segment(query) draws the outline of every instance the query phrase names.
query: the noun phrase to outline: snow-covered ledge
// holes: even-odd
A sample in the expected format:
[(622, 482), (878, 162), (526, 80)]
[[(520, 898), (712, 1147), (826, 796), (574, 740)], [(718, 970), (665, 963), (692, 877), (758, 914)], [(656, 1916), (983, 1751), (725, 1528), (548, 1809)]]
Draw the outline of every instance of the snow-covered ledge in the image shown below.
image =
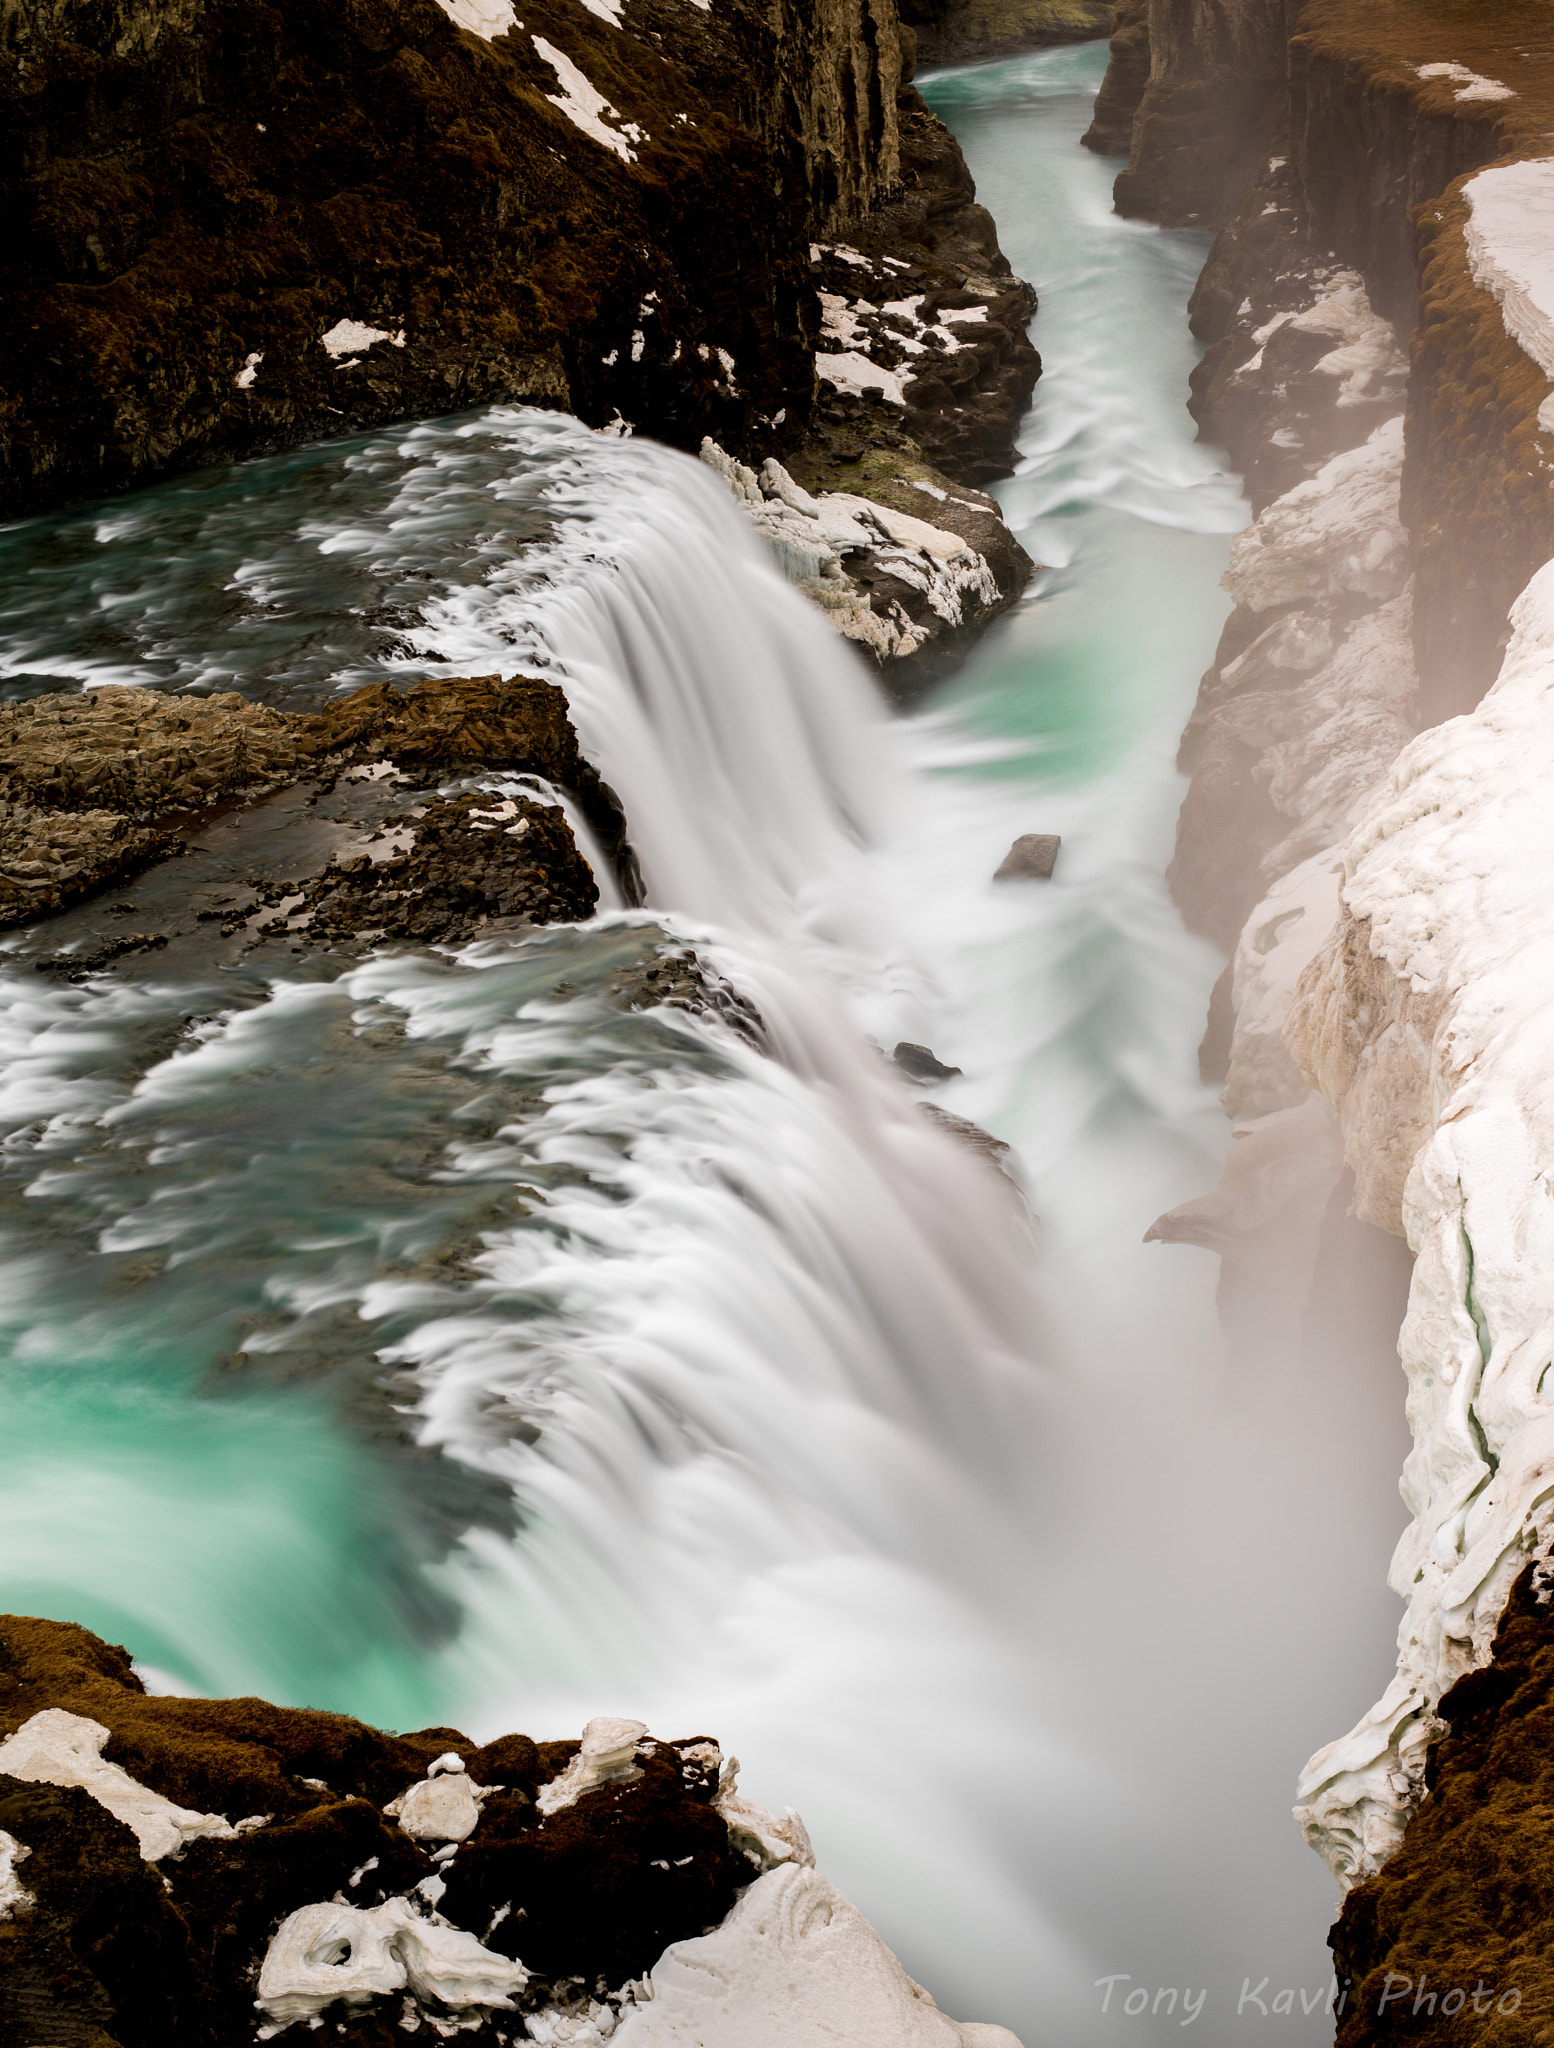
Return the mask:
[(1389, 1578), (1406, 1603), (1396, 1681), (1354, 1731), (1313, 1756), (1301, 1779), (1297, 1819), (1345, 1886), (1373, 1873), (1395, 1848), (1422, 1793), (1425, 1754), (1440, 1697), (1462, 1674), (1486, 1662), (1509, 1588), (1527, 1562), (1554, 1539), (1554, 806), (1554, 562), (1535, 576), (1511, 613), (1514, 632), (1499, 679), (1476, 711), (1423, 733), (1404, 750), (1345, 849), (1341, 918), (1303, 975), (1285, 1035), (1295, 1061), (1340, 1113), (1359, 1214), (1405, 1234), (1418, 1257), (1400, 1347), (1409, 1385), (1408, 1416), (1415, 1444), (1401, 1486), (1414, 1519), (1397, 1548)]

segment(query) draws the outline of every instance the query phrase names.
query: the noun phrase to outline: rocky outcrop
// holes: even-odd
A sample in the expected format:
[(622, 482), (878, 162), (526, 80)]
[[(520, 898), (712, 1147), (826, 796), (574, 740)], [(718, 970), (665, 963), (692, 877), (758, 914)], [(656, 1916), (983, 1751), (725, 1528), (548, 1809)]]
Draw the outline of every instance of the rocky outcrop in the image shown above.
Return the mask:
[(16, 6), (6, 15), (0, 87), (10, 145), (0, 179), (10, 231), (0, 264), (0, 347), (8, 378), (0, 413), (0, 504), (6, 511), (371, 423), (508, 397), (564, 407), (597, 424), (619, 414), (685, 446), (711, 432), (742, 447), (799, 431), (811, 405), (811, 306), (804, 261), (808, 238), (875, 206), (901, 179), (895, 103), (902, 58), (891, 0), (830, 0), (818, 7), (699, 9), (651, 0), (590, 9), (544, 0), (518, 22), (507, 0), (373, 0), (327, 17), (293, 0), (261, 10), (213, 0), (168, 11)]
[[(1546, 152), (1554, 101), (1532, 19), (1520, 7), (1463, 17), (1356, 5), (1353, 0), (1153, 0), (1147, 13), (1151, 79), (1130, 127), (1131, 160), (1117, 187), (1121, 209), (1168, 222), (1225, 223), (1194, 303), (1194, 329), (1210, 348), (1196, 383), (1203, 430), (1246, 460), (1259, 433), (1232, 375), (1256, 353), (1252, 337), (1275, 313), (1295, 310), (1315, 269), (1352, 272), (1413, 357), (1403, 506), (1417, 578), (1415, 648), (1424, 717), (1431, 722), (1473, 707), (1498, 671), (1511, 602), (1554, 548), (1554, 496), (1540, 411), (1552, 390), (1549, 369), (1512, 316), (1476, 212), (1494, 214), (1496, 182)], [(1119, 16), (1117, 54), (1101, 105), (1115, 104), (1114, 132), (1136, 88), (1141, 59), (1129, 25)], [(1290, 408), (1299, 413), (1311, 362), (1293, 328), (1276, 345), (1269, 365), (1288, 372)], [(1288, 485), (1289, 462), (1250, 463), (1257, 492)], [(1300, 424), (1271, 416), (1267, 440)]]
[(1107, 70), (1096, 100), (1092, 124), (1082, 138), (1083, 145), (1103, 155), (1128, 156), (1131, 152), (1134, 120), (1149, 79), (1150, 58), (1149, 0), (1118, 0), (1114, 9)]
[[(1132, 120), (1128, 165), (1118, 176), (1115, 195), (1118, 212), (1174, 225), (1219, 226), (1229, 217), (1262, 159), (1285, 85), (1285, 0), (1148, 0), (1148, 70)], [(1119, 21), (1119, 79), (1105, 105), (1106, 138), (1113, 139), (1142, 67), (1135, 22)]]
[(920, 63), (938, 65), (985, 61), (1013, 56), (1028, 50), (1101, 38), (1111, 34), (1113, 13), (1109, 0), (899, 0), (902, 19), (915, 30)]
[(819, 1874), (801, 1820), (767, 1813), (738, 1794), (737, 1763), (706, 1736), (657, 1741), (639, 1721), (600, 1716), (576, 1740), (539, 1742), (511, 1733), (480, 1745), (452, 1726), (390, 1735), (343, 1716), (241, 1700), (148, 1697), (125, 1652), (70, 1624), (0, 1616), (0, 2039), (69, 2048), (148, 2043), (197, 2048), (328, 2024), (332, 2039), (378, 2048), (424, 2028), (483, 2047), (522, 2039), (659, 2048), (693, 2037), (710, 2048), (764, 2048), (768, 2042), (889, 2041), (913, 2048), (1019, 2048), (1002, 2028), (956, 2025), (906, 1975), (861, 1914)]
[(1338, 2048), (1364, 2048), (1400, 2037), (1434, 2048), (1475, 2036), (1487, 2040), (1532, 2039), (1554, 2010), (1554, 1978), (1544, 1931), (1554, 1907), (1554, 1841), (1546, 1817), (1554, 1798), (1554, 1630), (1548, 1572), (1534, 1565), (1521, 1574), (1501, 1616), (1489, 1667), (1461, 1678), (1439, 1705), (1442, 1733), (1430, 1748), (1424, 1772), (1429, 1794), (1395, 1857), (1347, 1895), (1332, 1941), (1337, 1973), (1350, 1987), (1337, 2035)]
[[(30, 925), (168, 859), (179, 858), (178, 924), (211, 920), (245, 946), (278, 935), (300, 947), (331, 946), (360, 934), (433, 942), (469, 936), (499, 920), (539, 923), (590, 916), (600, 892), (562, 805), (570, 802), (623, 872), (631, 868), (618, 806), (579, 751), (561, 690), (540, 680), (490, 677), (426, 682), (401, 695), (388, 685), (369, 685), (316, 715), (280, 713), (231, 693), (203, 699), (128, 688), (50, 695), (0, 709), (0, 923)], [(122, 952), (166, 945), (175, 932), (133, 930), (52, 956), (66, 971), (85, 972)], [(284, 880), (272, 873), (271, 812), (313, 826), (297, 836)], [(219, 883), (195, 879), (222, 846)]]
[(784, 464), (769, 456), (757, 473), (710, 440), (702, 451), (749, 507), (784, 571), (875, 664), (890, 695), (910, 699), (957, 659), (984, 625), (1021, 595), (1033, 566), (982, 485), (1013, 471), (1017, 425), (1041, 367), (1026, 330), (1037, 303), (1031, 286), (1014, 276), (952, 136), (908, 85), (898, 97), (903, 189), (840, 239), (814, 243), (809, 254), (823, 316), (816, 358), (821, 393), (810, 437)]
[[(1172, 879), (1189, 921), (1235, 949), (1211, 1031), (1227, 1109), (1246, 1118), (1242, 1182), (1259, 1190), (1284, 1153), (1309, 1161), (1336, 1135), (1359, 1219), (1405, 1237), (1416, 1258), (1401, 1345), (1414, 1443), (1402, 1487), (1414, 1518), (1393, 1559), (1392, 1584), (1406, 1604), (1397, 1677), (1370, 1714), (1306, 1765), (1296, 1817), (1343, 1885), (1362, 1887), (1340, 1930), (1339, 1955), (1363, 1984), (1340, 2039), (1391, 2039), (1398, 2019), (1377, 2001), (1406, 1981), (1411, 2032), (1425, 1982), (1460, 2015), (1478, 1977), (1513, 1960), (1525, 1893), (1502, 1901), (1463, 1981), (1478, 1906), (1502, 1881), (1448, 1803), (1431, 1822), (1429, 1753), (1454, 1697), (1465, 1714), (1499, 1692), (1450, 1689), (1490, 1664), (1511, 1588), (1554, 1541), (1546, 1407), (1550, 1045), (1544, 782), (1554, 641), (1549, 447), (1554, 424), (1554, 190), (1545, 156), (1552, 96), (1522, 9), (1469, 17), (1307, 0), (1296, 21), (1266, 16), (1261, 78), (1279, 50), (1285, 83), (1264, 102), (1263, 150), (1200, 279), (1192, 320), (1208, 347), (1194, 382), (1194, 413), (1246, 468), (1258, 520), (1236, 545), (1229, 582), (1239, 602), (1183, 746), (1192, 776)], [(1173, 160), (1145, 111), (1189, 113), (1224, 44), (1217, 10), (1184, 63), (1157, 36), (1175, 10), (1151, 7), (1151, 85), (1136, 119), (1127, 193), (1159, 218), (1202, 209), (1204, 185), (1189, 155)], [(1173, 1233), (1244, 1250), (1246, 1206), (1233, 1172)], [(1507, 1855), (1528, 1872), (1545, 1856), (1536, 1827)]]

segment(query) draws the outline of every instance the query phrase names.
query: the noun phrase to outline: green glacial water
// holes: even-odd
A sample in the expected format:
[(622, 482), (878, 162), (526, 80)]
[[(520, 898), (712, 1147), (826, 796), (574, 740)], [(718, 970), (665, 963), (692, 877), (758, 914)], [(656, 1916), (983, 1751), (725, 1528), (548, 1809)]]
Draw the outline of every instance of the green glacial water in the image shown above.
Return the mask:
[[(1001, 501), (1043, 573), (965, 668), (910, 719), (889, 721), (860, 671), (765, 564), (721, 485), (687, 459), (542, 414), (494, 409), (247, 464), (0, 530), (0, 693), (115, 683), (252, 693), (295, 708), (375, 677), (539, 669), (565, 684), (583, 743), (625, 803), (651, 906), (513, 942), (180, 982), (149, 967), (62, 987), (0, 954), (0, 1604), (81, 1621), (125, 1644), (166, 1683), (343, 1709), (382, 1723), (567, 1734), (601, 1711), (720, 1735), (754, 1796), (802, 1810), (822, 1861), (950, 2012), (1007, 2023), (1036, 2044), (1175, 2039), (1166, 2022), (1101, 2012), (1098, 1975), (1205, 1989), (1200, 2041), (1262, 2039), (1234, 2017), (1241, 1975), (1324, 1985), (1327, 1880), (1286, 1819), (1294, 1770), (1375, 1691), (1393, 1625), (1382, 1581), (1395, 1457), (1386, 1358), (1338, 1349), (1291, 1386), (1247, 1394), (1218, 1333), (1208, 1255), (1140, 1244), (1154, 1215), (1213, 1182), (1228, 1134), (1194, 1057), (1218, 958), (1182, 930), (1162, 883), (1181, 791), (1173, 751), (1227, 608), (1217, 582), (1245, 505), (1182, 409), (1193, 352), (1183, 313), (1206, 243), (1116, 220), (1108, 165), (1078, 148), (1105, 55), (1093, 45), (930, 77), (924, 90), (959, 135), (1014, 266), (1038, 284), (1044, 375)], [(622, 1012), (610, 980), (669, 934), (695, 943), (760, 1009), (766, 1051), (684, 1014)], [(1008, 1140), (1031, 1205), (925, 1119), (867, 1039), (924, 1041), (964, 1072), (937, 1099)], [(989, 877), (1017, 832), (1064, 835), (1052, 885), (996, 889)]]

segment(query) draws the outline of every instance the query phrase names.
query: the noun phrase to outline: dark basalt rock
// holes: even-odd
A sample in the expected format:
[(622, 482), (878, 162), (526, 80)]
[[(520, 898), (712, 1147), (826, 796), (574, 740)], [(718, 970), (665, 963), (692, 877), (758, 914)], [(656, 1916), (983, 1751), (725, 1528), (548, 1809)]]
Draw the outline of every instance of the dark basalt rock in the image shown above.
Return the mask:
[[(198, 1839), (157, 1866), (142, 1862), (134, 1834), (83, 1792), (0, 1777), (0, 1826), (29, 1849), (19, 1875), (36, 1902), (0, 1925), (0, 2043), (21, 2048), (214, 2048), (254, 2037), (257, 1966), (287, 1913), (337, 1895), (367, 1909), (444, 1871), (439, 1913), (531, 1970), (526, 2007), (569, 2001), (645, 1974), (667, 1945), (718, 1925), (755, 1872), (711, 1804), (718, 1785), (700, 1737), (644, 1749), (637, 1778), (597, 1788), (548, 1817), (537, 1812), (534, 1795), (576, 1755), (578, 1744), (507, 1735), (481, 1746), (448, 1726), (396, 1737), (341, 1715), (275, 1707), (260, 1699), (198, 1700), (146, 1696), (125, 1652), (70, 1624), (0, 1616), (0, 1738), (44, 1708), (61, 1708), (109, 1727), (105, 1756), (162, 1795), (201, 1811), (270, 1817), (236, 1839)], [(380, 1809), (452, 1749), (477, 1783), (504, 1787), (485, 1802), (476, 1831), (442, 1867)], [(329, 2009), (329, 2037), (356, 2048), (402, 2041), (400, 1999)], [(512, 2038), (519, 2015), (496, 2012), (458, 2034), (479, 2048)]]
[[(693, 449), (707, 432), (734, 448), (793, 437), (809, 414), (814, 309), (803, 270), (810, 233), (870, 207), (898, 178), (893, 109), (900, 55), (889, 0), (843, 0), (765, 10), (738, 0), (707, 14), (655, 0), (628, 0), (620, 29), (566, 0), (534, 0), (517, 28), (489, 43), (456, 27), (432, 0), (358, 0), (342, 11), (291, 0), (222, 0), (173, 10), (129, 0), (116, 9), (7, 9), (0, 30), (0, 203), (9, 227), (0, 259), (0, 509), (9, 512), (374, 423), (509, 398), (562, 407), (597, 425), (620, 413), (661, 438)], [(608, 102), (619, 150), (582, 132), (561, 109), (565, 89), (535, 38), (577, 66)], [(320, 338), (345, 319), (391, 337), (332, 358)]]
[(893, 1063), (912, 1080), (924, 1083), (936, 1083), (960, 1076), (962, 1069), (941, 1063), (929, 1047), (904, 1041), (897, 1044), (892, 1055)]

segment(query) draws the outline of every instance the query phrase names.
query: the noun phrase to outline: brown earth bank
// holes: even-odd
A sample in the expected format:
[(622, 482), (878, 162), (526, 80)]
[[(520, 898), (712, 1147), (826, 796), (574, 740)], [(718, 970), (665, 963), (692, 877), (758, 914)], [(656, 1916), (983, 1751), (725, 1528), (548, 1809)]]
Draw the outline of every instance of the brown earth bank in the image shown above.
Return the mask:
[[(17, 2048), (207, 2048), (255, 2037), (258, 1967), (285, 1916), (333, 1898), (368, 1912), (390, 1898), (407, 1899), (417, 1924), (433, 1911), (501, 1959), (521, 1958), (531, 1978), (505, 2011), (478, 2006), (456, 2023), (437, 1998), (386, 1995), (328, 2007), (330, 2039), (382, 2048), (426, 2024), (483, 2048), (523, 2034), (520, 2009), (577, 2010), (645, 1973), (668, 1945), (717, 1925), (759, 1870), (717, 1807), (720, 1754), (707, 1738), (639, 1742), (625, 1778), (601, 1784), (559, 1809), (541, 1813), (536, 1796), (578, 1757), (578, 1741), (537, 1743), (517, 1733), (480, 1745), (450, 1726), (393, 1735), (340, 1715), (274, 1706), (261, 1699), (148, 1698), (126, 1652), (71, 1624), (0, 1616), (0, 1742), (43, 1713), (76, 1715), (106, 1732), (103, 1758), (181, 1809), (252, 1824), (240, 1833), (191, 1838), (150, 1862), (135, 1831), (83, 1789), (0, 1773), (0, 1845), (24, 1898), (0, 1902), (0, 2043)], [(385, 1810), (452, 1753), (483, 1793), (477, 1824), (450, 1859), (436, 1833), (413, 1835)]]
[(1124, 125), (1132, 155), (1117, 187), (1119, 209), (1168, 223), (1221, 227), (1193, 309), (1194, 330), (1209, 346), (1194, 407), (1208, 438), (1225, 438), (1260, 490), (1260, 450), (1286, 422), (1272, 418), (1267, 433), (1224, 395), (1227, 376), (1256, 353), (1255, 331), (1300, 289), (1299, 272), (1326, 262), (1351, 267), (1412, 356), (1403, 498), (1419, 585), (1413, 634), (1426, 722), (1472, 708), (1498, 670), (1510, 603), (1554, 550), (1554, 473), (1537, 416), (1551, 383), (1508, 334), (1495, 298), (1473, 279), (1464, 183), (1487, 166), (1545, 154), (1554, 111), (1554, 23), (1541, 0), (1487, 9), (1466, 0), (1145, 0), (1118, 13), (1103, 146), (1117, 148)]
[(1001, 59), (1042, 47), (1100, 39), (1112, 33), (1113, 9), (1110, 0), (898, 0), (902, 19), (916, 31), (920, 63), (942, 65)]
[(1489, 1666), (1460, 1679), (1436, 1710), (1449, 1727), (1431, 1746), (1426, 1771), (1427, 1793), (1397, 1852), (1379, 1873), (1350, 1891), (1330, 1940), (1338, 1976), (1351, 1987), (1337, 2033), (1338, 2048), (1404, 2041), (1445, 2048), (1473, 2042), (1488, 2048), (1530, 2048), (1547, 2040), (1554, 2021), (1554, 1965), (1547, 1934), (1554, 1903), (1554, 1614), (1549, 1567), (1534, 1564), (1523, 1573), (1504, 1609)]

